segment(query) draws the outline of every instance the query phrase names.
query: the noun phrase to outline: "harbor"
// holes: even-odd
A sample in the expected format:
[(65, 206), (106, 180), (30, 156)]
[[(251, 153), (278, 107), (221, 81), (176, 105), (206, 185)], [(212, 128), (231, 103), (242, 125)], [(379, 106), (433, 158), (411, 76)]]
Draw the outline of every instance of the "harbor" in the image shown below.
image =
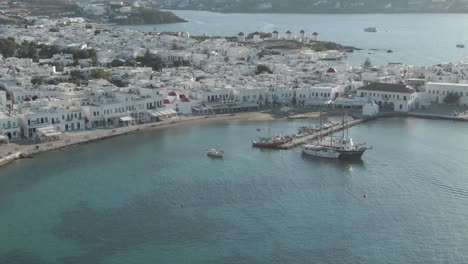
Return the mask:
[(316, 140), (317, 138), (322, 137), (338, 132), (356, 125), (360, 124), (366, 120), (362, 119), (356, 119), (358, 120), (354, 120), (350, 121), (344, 123), (346, 124), (337, 124), (329, 128), (324, 129), (317, 132), (308, 134), (300, 137), (293, 138), (291, 141), (286, 143), (279, 146), (280, 149), (290, 149), (307, 143), (310, 141)]

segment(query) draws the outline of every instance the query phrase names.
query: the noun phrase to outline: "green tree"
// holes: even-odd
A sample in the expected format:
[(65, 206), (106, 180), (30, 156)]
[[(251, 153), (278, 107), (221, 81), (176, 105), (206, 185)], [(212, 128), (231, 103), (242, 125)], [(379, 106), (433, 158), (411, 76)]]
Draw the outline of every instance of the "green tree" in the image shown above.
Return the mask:
[(257, 64), (257, 69), (255, 73), (257, 75), (261, 74), (265, 72), (270, 73), (268, 74), (272, 74), (273, 72), (268, 66), (263, 64), (259, 64), (258, 66)]
[(6, 58), (14, 56), (17, 48), (17, 45), (14, 38), (2, 38), (4, 39), (0, 39), (0, 51), (4, 58)]
[(161, 71), (165, 66), (164, 62), (163, 62), (161, 57), (155, 54), (153, 54), (148, 50), (147, 50), (144, 56), (140, 56), (136, 58), (136, 61), (145, 67), (150, 67), (155, 71)]
[(94, 79), (103, 79), (110, 80), (110, 79), (112, 76), (111, 72), (106, 71), (102, 69), (93, 69), (91, 73), (91, 77)]
[(461, 97), (459, 93), (455, 92), (448, 92), (446, 96), (444, 97), (443, 102), (447, 104), (457, 104), (459, 101), (460, 97)]
[(366, 59), (363, 64), (362, 66), (364, 69), (368, 69), (372, 67), (372, 64), (369, 58), (366, 58)]

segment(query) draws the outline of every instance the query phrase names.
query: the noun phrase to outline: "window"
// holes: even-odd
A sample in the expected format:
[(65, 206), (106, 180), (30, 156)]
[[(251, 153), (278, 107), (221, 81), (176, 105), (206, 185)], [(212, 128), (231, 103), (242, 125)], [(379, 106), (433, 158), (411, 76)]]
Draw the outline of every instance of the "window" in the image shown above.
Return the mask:
[(403, 99), (404, 99), (405, 102), (407, 99), (407, 97), (405, 95)]
[(402, 110), (402, 104), (400, 104), (399, 107), (400, 110)]

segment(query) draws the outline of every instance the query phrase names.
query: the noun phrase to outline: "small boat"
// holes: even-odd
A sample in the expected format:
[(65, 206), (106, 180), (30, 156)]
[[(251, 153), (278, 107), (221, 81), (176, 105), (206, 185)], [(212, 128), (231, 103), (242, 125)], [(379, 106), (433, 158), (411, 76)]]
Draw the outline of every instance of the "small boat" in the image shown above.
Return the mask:
[(461, 44), (457, 44), (456, 47), (459, 48), (465, 48), (465, 45), (460, 43)]
[(340, 157), (340, 153), (335, 149), (331, 147), (322, 146), (313, 144), (308, 144), (303, 147), (302, 152), (307, 155), (310, 156), (322, 158), (333, 159), (337, 159)]
[(224, 154), (224, 151), (218, 148), (213, 148), (208, 150), (207, 151), (207, 155), (210, 157), (219, 158), (223, 158)]
[(377, 29), (374, 27), (368, 27), (363, 29), (365, 30), (363, 31), (373, 33), (377, 32)]

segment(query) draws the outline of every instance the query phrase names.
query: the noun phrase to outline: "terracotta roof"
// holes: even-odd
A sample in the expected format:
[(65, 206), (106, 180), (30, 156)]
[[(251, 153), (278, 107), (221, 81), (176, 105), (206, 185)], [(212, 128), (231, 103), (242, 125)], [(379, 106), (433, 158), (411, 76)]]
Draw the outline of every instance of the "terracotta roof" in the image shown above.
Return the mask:
[(332, 67), (330, 67), (327, 71), (327, 73), (336, 73), (337, 72), (336, 69), (335, 69)]
[(173, 91), (172, 91), (167, 95), (172, 96), (177, 96), (177, 94)]
[(187, 97), (183, 94), (181, 94), (180, 93), (179, 98), (185, 98)]
[(188, 98), (184, 97), (185, 98), (181, 98), (180, 101), (183, 102), (190, 102), (190, 100)]
[(163, 102), (165, 104), (171, 104), (170, 100), (168, 99), (164, 99)]
[(371, 84), (358, 88), (358, 90), (375, 91), (392, 92), (403, 93), (407, 93), (411, 94), (416, 92), (416, 90), (412, 88), (402, 84), (398, 84), (378, 83), (371, 83)]

